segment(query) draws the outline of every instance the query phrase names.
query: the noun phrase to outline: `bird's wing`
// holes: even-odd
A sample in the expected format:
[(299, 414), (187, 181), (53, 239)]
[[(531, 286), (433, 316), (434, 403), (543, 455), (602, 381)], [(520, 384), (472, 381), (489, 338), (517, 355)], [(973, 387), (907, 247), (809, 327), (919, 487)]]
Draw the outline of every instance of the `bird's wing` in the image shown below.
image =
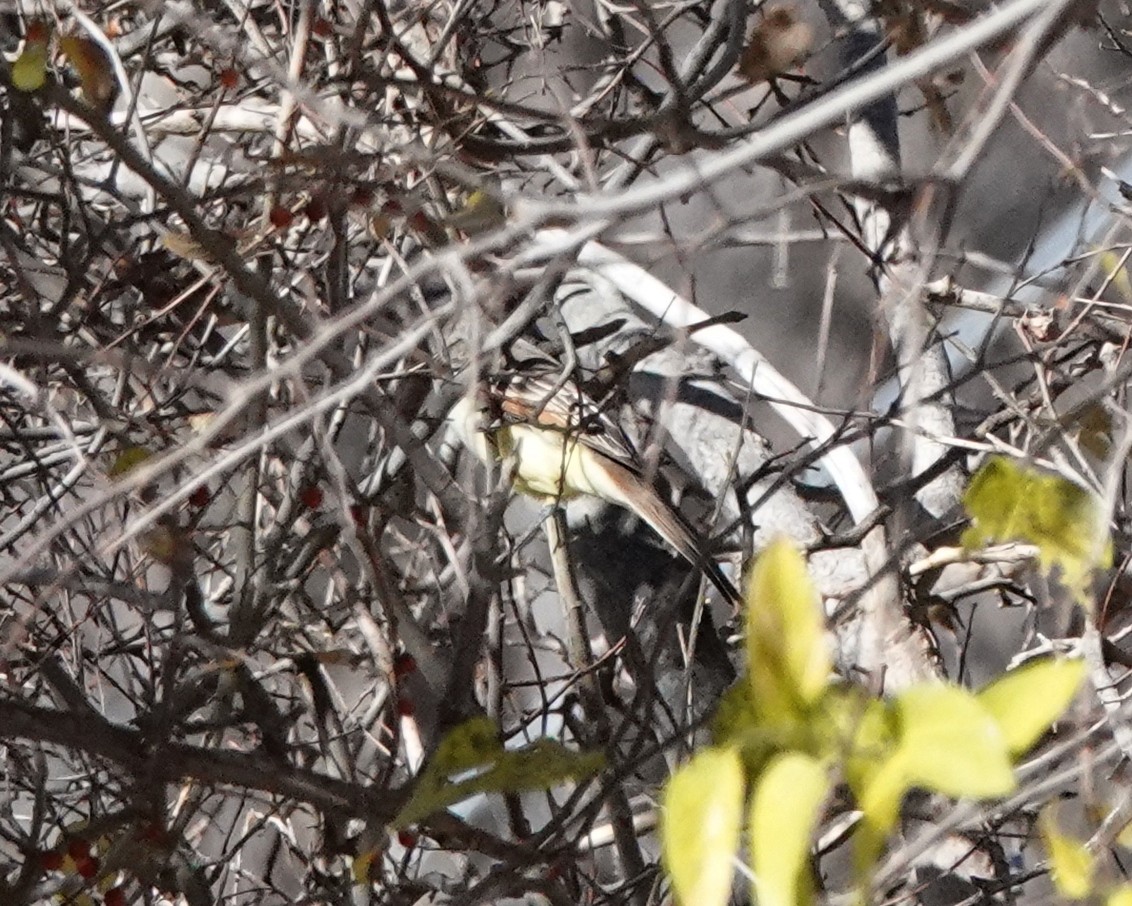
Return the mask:
[(514, 423), (536, 424), (569, 435), (578, 442), (611, 459), (636, 473), (641, 471), (639, 457), (630, 439), (617, 423), (571, 381), (561, 384), (561, 374), (522, 374), (508, 377), (497, 386), (500, 408), (504, 419)]

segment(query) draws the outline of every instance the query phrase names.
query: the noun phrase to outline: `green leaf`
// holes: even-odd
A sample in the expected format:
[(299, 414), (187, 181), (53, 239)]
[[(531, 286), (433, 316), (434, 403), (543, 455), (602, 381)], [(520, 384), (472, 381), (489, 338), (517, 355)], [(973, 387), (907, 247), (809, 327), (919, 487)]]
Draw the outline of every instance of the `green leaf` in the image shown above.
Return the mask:
[(47, 58), (46, 47), (37, 47), (28, 45), (12, 65), (11, 74), (11, 80), (14, 87), (21, 91), (30, 92), (38, 90), (46, 82)]
[(755, 695), (750, 683), (744, 677), (724, 692), (717, 705), (712, 724), (712, 734), (714, 742), (722, 747), (732, 745), (739, 746), (746, 745), (751, 735), (759, 731), (758, 712), (755, 703)]
[(1064, 711), (1074, 698), (1086, 674), (1084, 661), (1052, 658), (1034, 662), (1003, 676), (982, 689), (977, 696), (980, 703), (996, 720), (1006, 740), (1009, 753), (1015, 757), (1025, 753)]
[(604, 756), (600, 753), (575, 752), (552, 740), (542, 739), (517, 750), (504, 750), (498, 740), (494, 726), (488, 718), (474, 718), (451, 730), (442, 741), (417, 781), (411, 797), (392, 824), (399, 828), (413, 824), (430, 815), (475, 795), (492, 792), (516, 792), (547, 789), (567, 780), (579, 780), (593, 775), (604, 767)]
[(1053, 881), (1059, 893), (1070, 899), (1083, 899), (1093, 892), (1094, 857), (1081, 842), (1062, 832), (1057, 824), (1055, 808), (1051, 805), (1043, 810), (1039, 820), (1039, 827), (1049, 859)]
[(501, 753), (490, 768), (482, 774), (463, 782), (471, 790), (467, 795), (484, 792), (519, 792), (548, 789), (567, 780), (580, 780), (598, 773), (605, 765), (604, 755), (599, 752), (576, 752), (551, 739), (540, 739), (523, 748)]
[(921, 788), (955, 797), (984, 798), (1005, 795), (1015, 787), (1006, 738), (996, 719), (972, 693), (959, 687), (941, 684), (925, 684), (910, 688), (889, 704), (878, 702), (860, 712), (854, 737), (845, 757), (845, 775), (860, 807), (863, 819), (854, 840), (854, 859), (859, 878), (866, 878), (898, 818), (902, 801), (911, 788)]
[(383, 854), (381, 847), (367, 848), (354, 857), (351, 867), (351, 873), (355, 884), (368, 886), (375, 878), (375, 867), (380, 869), (380, 859)]
[(1110, 285), (1117, 289), (1127, 302), (1132, 302), (1132, 281), (1129, 277), (1128, 271), (1122, 260), (1122, 256), (1111, 250), (1099, 250), (1098, 259), (1103, 273)]
[(755, 705), (766, 718), (773, 721), (795, 720), (804, 716), (809, 707), (821, 698), (829, 683), (831, 663), (824, 636), (824, 623), (820, 600), (808, 575), (804, 559), (788, 540), (780, 539), (771, 543), (758, 557), (747, 588), (747, 652)]
[(891, 814), (893, 822), (900, 802), (909, 785), (899, 758), (900, 729), (894, 707), (891, 703), (863, 696), (858, 689), (838, 687), (831, 696), (830, 716), (837, 726), (837, 736), (828, 748), (829, 754), (842, 760), (846, 778), (862, 809), (868, 812), (871, 803), (876, 803), (876, 819), (886, 832), (891, 825), (886, 816)]
[(461, 230), (470, 235), (478, 235), (506, 224), (506, 210), (499, 198), (483, 189), (476, 189), (469, 196), (461, 208), (443, 220), (447, 226)]
[(964, 503), (973, 525), (963, 534), (962, 544), (969, 549), (991, 543), (1015, 540), (1036, 545), (1039, 551), (1039, 566), (1048, 575), (1055, 567), (1061, 570), (1061, 581), (1081, 603), (1087, 604), (1087, 584), (1094, 567), (1110, 565), (1112, 553), (1103, 511), (1094, 495), (1066, 479), (1025, 466), (1004, 457), (990, 457), (973, 478), (964, 496)]
[(773, 760), (757, 781), (752, 798), (748, 824), (754, 876), (754, 901), (761, 906), (798, 906), (809, 901), (812, 890), (812, 879), (809, 872), (809, 856), (812, 835), (821, 807), (829, 792), (831, 781), (827, 771), (819, 760), (797, 752), (789, 752)]
[(862, 821), (854, 837), (854, 865), (859, 879), (868, 877), (889, 833), (896, 824), (903, 799), (911, 785), (903, 753), (895, 752), (876, 763), (872, 770), (859, 776), (852, 785), (862, 814)]
[(120, 477), (135, 469), (151, 457), (150, 451), (140, 446), (128, 446), (120, 452), (111, 465), (108, 472), (109, 477), (114, 478)]
[(450, 730), (439, 743), (430, 765), (436, 771), (443, 774), (451, 774), (482, 765), (504, 750), (495, 725), (488, 717), (476, 717), (463, 722)]
[(1105, 906), (1132, 906), (1132, 885), (1126, 883), (1121, 885), (1110, 891), (1105, 900)]
[(50, 38), (50, 27), (45, 19), (33, 19), (28, 24), (25, 43), (20, 55), (12, 65), (10, 78), (13, 86), (22, 92), (33, 92), (42, 87), (46, 80)]
[(896, 750), (899, 730), (898, 721), (890, 703), (872, 697), (857, 686), (843, 685), (832, 688), (825, 702), (825, 726), (820, 731), (827, 736), (823, 751), (843, 759), (850, 779), (857, 772), (863, 776), (876, 768)]
[(671, 878), (679, 902), (685, 906), (726, 906), (732, 885), (734, 859), (738, 850), (744, 803), (744, 779), (741, 758), (734, 748), (712, 748), (701, 751), (673, 775), (665, 786), (660, 830), (664, 863)]
[(1004, 795), (1016, 788), (1006, 738), (997, 721), (971, 692), (956, 686), (941, 684), (925, 684), (905, 690), (894, 702), (900, 724), (899, 750), (907, 776), (914, 785), (955, 797), (987, 798)]

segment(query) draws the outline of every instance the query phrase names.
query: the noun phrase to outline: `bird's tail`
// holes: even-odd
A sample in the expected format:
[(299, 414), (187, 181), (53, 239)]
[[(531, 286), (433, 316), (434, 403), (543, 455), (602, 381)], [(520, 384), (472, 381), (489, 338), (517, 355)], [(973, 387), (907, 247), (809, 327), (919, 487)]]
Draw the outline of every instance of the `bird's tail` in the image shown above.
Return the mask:
[(702, 572), (737, 612), (742, 603), (742, 597), (736, 587), (723, 573), (718, 565), (708, 554), (701, 536), (676, 509), (665, 501), (654, 487), (642, 477), (625, 469), (622, 477), (627, 489), (631, 487), (632, 491), (623, 494), (622, 505), (629, 509), (642, 519), (691, 564)]

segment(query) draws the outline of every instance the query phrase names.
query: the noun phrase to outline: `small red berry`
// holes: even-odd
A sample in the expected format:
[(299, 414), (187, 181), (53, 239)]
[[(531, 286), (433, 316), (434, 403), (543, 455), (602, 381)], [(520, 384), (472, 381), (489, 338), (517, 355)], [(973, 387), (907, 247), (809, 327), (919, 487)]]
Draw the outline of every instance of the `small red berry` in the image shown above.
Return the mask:
[(198, 509), (207, 506), (211, 500), (211, 496), (208, 488), (205, 484), (196, 487), (188, 497), (188, 501), (191, 506)]
[(298, 496), (299, 501), (307, 508), (312, 510), (317, 509), (322, 505), (324, 497), (323, 493), (320, 487), (316, 485), (307, 485), (299, 489)]
[(320, 38), (330, 38), (333, 34), (333, 26), (330, 21), (321, 17), (317, 17), (313, 22), (311, 28), (312, 34)]
[(90, 856), (75, 859), (76, 870), (80, 876), (88, 880), (94, 878), (98, 873), (100, 869), (100, 863), (97, 858)]
[(269, 212), (269, 219), (272, 225), (278, 229), (284, 229), (291, 225), (294, 219), (294, 215), (291, 210), (281, 205), (274, 205)]
[(103, 896), (103, 901), (106, 906), (126, 906), (126, 896), (123, 887), (113, 887), (106, 891)]
[(392, 669), (394, 677), (400, 680), (417, 670), (417, 664), (414, 657), (408, 654), (403, 653), (398, 655), (394, 659)]
[(374, 202), (374, 192), (370, 187), (364, 186), (359, 186), (354, 188), (350, 198), (350, 203), (357, 207), (370, 207)]
[(91, 850), (90, 841), (80, 837), (76, 837), (68, 840), (66, 849), (69, 856), (76, 861), (90, 857)]
[(402, 717), (411, 717), (415, 715), (415, 704), (411, 698), (407, 696), (402, 696), (397, 699), (396, 708), (397, 714)]
[(413, 848), (419, 843), (419, 835), (411, 830), (400, 830), (397, 834), (397, 839), (401, 846), (407, 849)]
[(58, 871), (63, 867), (64, 859), (62, 852), (54, 850), (50, 850), (38, 853), (38, 861), (42, 870), (47, 871)]
[(217, 75), (218, 81), (222, 88), (229, 90), (233, 90), (237, 88), (239, 84), (239, 72), (234, 68), (228, 67), (221, 70)]

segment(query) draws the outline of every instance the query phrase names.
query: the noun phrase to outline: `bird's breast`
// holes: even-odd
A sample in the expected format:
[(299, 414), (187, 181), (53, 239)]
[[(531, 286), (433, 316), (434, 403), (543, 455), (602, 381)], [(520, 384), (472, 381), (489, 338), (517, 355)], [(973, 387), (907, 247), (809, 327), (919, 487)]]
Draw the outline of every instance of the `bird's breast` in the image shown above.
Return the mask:
[(515, 484), (517, 489), (533, 496), (558, 499), (567, 499), (584, 494), (606, 497), (603, 485), (603, 475), (595, 453), (574, 437), (560, 431), (525, 425), (511, 425), (496, 431), (496, 445), (501, 457), (512, 457), (515, 463)]
[(485, 426), (487, 416), (466, 396), (452, 410), (451, 419), (458, 432), (475, 455), (483, 461), (510, 461), (514, 463), (514, 486), (517, 491), (539, 498), (554, 500), (566, 500), (582, 495), (592, 495), (613, 502), (621, 502), (625, 495), (608, 468), (603, 467), (604, 456), (591, 449), (577, 436), (549, 427), (526, 424), (509, 424), (490, 429)]

